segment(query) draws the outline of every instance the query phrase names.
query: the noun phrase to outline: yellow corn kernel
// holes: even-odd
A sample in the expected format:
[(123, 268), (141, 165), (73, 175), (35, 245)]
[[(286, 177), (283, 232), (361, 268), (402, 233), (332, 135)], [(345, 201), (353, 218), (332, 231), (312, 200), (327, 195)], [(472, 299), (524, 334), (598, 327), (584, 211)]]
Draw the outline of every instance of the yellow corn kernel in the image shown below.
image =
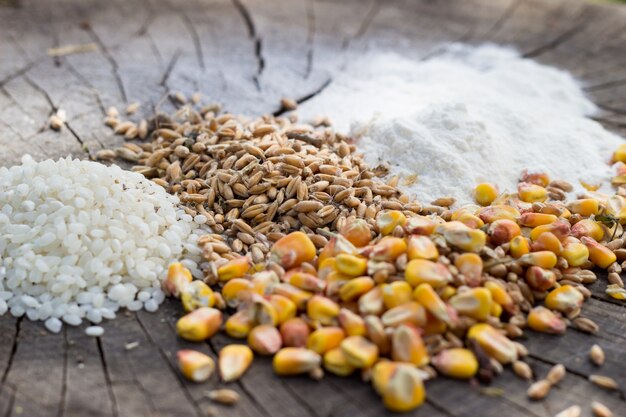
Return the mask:
[(186, 285), (192, 281), (192, 275), (189, 269), (188, 269), (178, 262), (174, 262), (169, 265), (167, 277), (163, 283), (163, 289), (166, 294), (170, 296), (178, 297), (181, 291)]
[(248, 258), (244, 256), (240, 256), (228, 262), (222, 266), (218, 268), (218, 276), (220, 281), (227, 281), (234, 278), (241, 278), (247, 273), (250, 268), (250, 262)]
[(569, 243), (565, 245), (561, 253), (561, 256), (566, 259), (570, 267), (577, 267), (582, 265), (586, 263), (589, 257), (589, 251), (585, 245), (579, 242), (577, 243)]
[(354, 336), (358, 335), (363, 336), (366, 334), (366, 327), (363, 318), (359, 315), (345, 308), (342, 308), (338, 316), (338, 320), (340, 325), (348, 336)]
[(248, 298), (255, 291), (254, 286), (252, 282), (246, 279), (240, 278), (234, 278), (226, 283), (222, 289), (221, 293), (224, 300), (228, 306), (233, 307), (237, 307), (243, 299)]
[(551, 232), (545, 232), (540, 234), (530, 247), (534, 251), (540, 251), (545, 250), (550, 251), (556, 254), (556, 255), (560, 255), (563, 249), (561, 241), (557, 238), (555, 234)]
[(413, 216), (408, 219), (404, 227), (407, 234), (428, 235), (432, 234), (438, 224), (436, 221), (429, 217), (421, 216)]
[(315, 352), (309, 349), (293, 347), (286, 347), (277, 352), (273, 359), (273, 368), (276, 374), (284, 376), (296, 375), (308, 373), (320, 367), (322, 360), (321, 356)]
[(244, 309), (238, 311), (227, 319), (225, 325), (225, 332), (232, 337), (237, 338), (246, 338), (254, 326), (255, 324), (254, 316), (253, 312), (249, 309)]
[(542, 306), (537, 306), (530, 311), (527, 318), (527, 323), (530, 328), (536, 331), (541, 332), (555, 334), (560, 334), (564, 333), (566, 329), (566, 325), (564, 321), (550, 310)]
[(321, 327), (311, 333), (307, 341), (307, 348), (321, 355), (330, 350), (339, 346), (346, 335), (342, 328), (338, 327)]
[(355, 277), (363, 275), (367, 272), (367, 259), (357, 255), (340, 253), (335, 257), (336, 263), (336, 267), (337, 271), (350, 277)]
[(451, 245), (468, 252), (478, 252), (485, 246), (486, 240), (486, 235), (482, 230), (472, 229), (460, 222), (456, 221), (453, 221), (442, 225), (438, 228), (442, 233), (446, 241)]
[(182, 338), (186, 340), (199, 342), (208, 339), (217, 333), (222, 323), (222, 313), (217, 309), (206, 307), (202, 307), (187, 314), (178, 320), (176, 326), (178, 335)]
[(580, 239), (581, 237), (585, 236), (593, 239), (600, 242), (604, 236), (604, 231), (600, 225), (595, 221), (591, 219), (583, 219), (578, 222), (572, 226), (571, 231), (571, 235)]
[(446, 376), (459, 379), (468, 379), (473, 377), (478, 370), (478, 361), (473, 352), (468, 349), (462, 348), (454, 348), (443, 350), (432, 359), (432, 363), (439, 372)]
[(528, 254), (530, 251), (530, 244), (526, 238), (522, 236), (517, 236), (511, 240), (510, 245), (509, 253), (515, 258), (519, 258), (524, 255)]
[(498, 190), (496, 186), (490, 183), (481, 183), (476, 186), (474, 190), (474, 199), (476, 203), (482, 206), (487, 206), (491, 204), (495, 200), (498, 195)]
[(521, 230), (519, 226), (515, 221), (507, 219), (499, 219), (492, 222), (489, 226), (487, 233), (490, 238), (490, 241), (496, 246), (506, 243), (510, 242), (513, 238), (521, 234)]
[(404, 281), (395, 281), (388, 284), (383, 285), (382, 291), (383, 293), (383, 301), (385, 308), (390, 309), (411, 301), (412, 299), (412, 294), (413, 290), (408, 282)]
[(503, 364), (510, 363), (517, 359), (517, 349), (514, 343), (505, 336), (490, 325), (485, 323), (479, 323), (472, 326), (467, 333), (467, 338), (471, 340), (475, 340), (485, 351), (489, 355)]
[(196, 280), (184, 286), (180, 294), (182, 304), (185, 311), (188, 312), (195, 310), (202, 307), (212, 307), (215, 303), (215, 295), (209, 286), (203, 282)]
[(533, 228), (538, 226), (550, 224), (555, 222), (559, 218), (555, 215), (551, 214), (540, 213), (530, 212), (521, 215), (520, 222), (521, 226), (529, 227)]
[(378, 348), (379, 354), (385, 354), (389, 353), (390, 347), (390, 341), (384, 325), (382, 321), (379, 317), (373, 315), (369, 315), (364, 318), (366, 329), (366, 334), (368, 339), (375, 344)]
[(310, 333), (309, 325), (302, 319), (298, 317), (289, 319), (280, 325), (280, 332), (282, 337), (283, 345), (289, 347), (305, 347)]
[(392, 338), (392, 347), (391, 356), (394, 361), (405, 362), (411, 363), (419, 367), (426, 365), (429, 361), (429, 357), (424, 343), (420, 334), (416, 328), (406, 325), (399, 325), (394, 331)]
[(355, 368), (348, 363), (344, 354), (341, 348), (337, 347), (326, 352), (323, 357), (323, 365), (326, 370), (336, 375), (341, 376), (348, 376), (354, 372)]
[(598, 214), (600, 210), (600, 205), (598, 200), (590, 198), (585, 199), (581, 199), (570, 202), (567, 207), (572, 213), (576, 213), (586, 217)]
[(252, 299), (252, 308), (254, 319), (254, 324), (268, 324), (274, 326), (278, 325), (278, 314), (272, 303), (262, 296), (257, 294), (253, 294)]
[(270, 294), (273, 290), (274, 285), (280, 283), (278, 276), (274, 271), (267, 270), (265, 271), (259, 271), (255, 273), (252, 277), (251, 281), (253, 288), (253, 292), (262, 295)]
[(361, 247), (366, 246), (370, 242), (372, 238), (370, 228), (366, 221), (361, 219), (357, 219), (342, 227), (339, 233), (343, 236), (356, 247)]
[(403, 227), (407, 220), (406, 216), (400, 211), (396, 210), (386, 210), (380, 212), (376, 219), (376, 224), (380, 233), (383, 235), (390, 235), (397, 226)]
[(490, 291), (494, 302), (502, 306), (504, 310), (511, 314), (515, 314), (517, 311), (517, 306), (512, 298), (504, 286), (500, 282), (496, 281), (488, 281), (484, 283), (484, 287)]
[(584, 301), (584, 295), (574, 287), (570, 285), (564, 285), (551, 291), (546, 297), (544, 301), (545, 305), (550, 309), (559, 311), (568, 314), (579, 311)]
[(626, 162), (626, 144), (622, 144), (618, 146), (613, 155), (612, 160), (614, 162)]
[(337, 271), (336, 265), (336, 261), (335, 257), (330, 257), (326, 258), (322, 261), (319, 260), (320, 258), (318, 257), (318, 278), (325, 280), (330, 273)]
[(372, 367), (371, 378), (372, 385), (374, 389), (379, 395), (383, 395), (384, 391), (387, 386), (392, 375), (401, 363), (396, 362), (389, 360), (385, 358), (382, 358)]
[(374, 288), (375, 284), (374, 280), (371, 278), (366, 276), (362, 276), (364, 277), (355, 278), (349, 281), (342, 285), (339, 291), (339, 294), (342, 301), (351, 301), (357, 299), (362, 295)]
[(532, 203), (545, 201), (547, 198), (547, 190), (542, 186), (530, 183), (525, 183), (523, 182), (518, 184), (518, 195), (522, 201)]
[(183, 376), (187, 379), (194, 382), (203, 382), (209, 379), (215, 370), (215, 363), (212, 358), (207, 355), (197, 351), (185, 349), (177, 352), (177, 358), (178, 366)]
[(498, 204), (500, 205), (494, 205), (482, 208), (478, 212), (478, 216), (486, 223), (491, 223), (496, 220), (501, 219), (508, 219), (513, 221), (517, 221), (521, 216), (519, 211), (515, 208), (511, 206)]
[(474, 288), (468, 291), (461, 292), (450, 298), (449, 303), (459, 314), (471, 317), (477, 320), (483, 321), (487, 319), (491, 311), (493, 300), (491, 291), (486, 288), (478, 287), (480, 288)]
[(295, 317), (297, 310), (295, 303), (288, 298), (284, 296), (277, 294), (273, 294), (269, 296), (269, 301), (274, 308), (277, 314), (277, 323), (281, 324), (291, 318)]
[(313, 292), (321, 292), (325, 289), (326, 285), (325, 281), (311, 274), (302, 272), (294, 272), (296, 273), (289, 274), (285, 281), (294, 286), (303, 290)]
[(329, 273), (326, 278), (325, 280), (327, 284), (325, 292), (328, 294), (329, 293), (331, 288), (331, 284), (335, 283), (339, 285), (339, 286), (348, 281), (352, 278), (352, 277), (344, 275), (337, 271), (332, 271), (334, 272)]
[[(460, 218), (466, 214), (478, 215), (477, 214), (478, 212), (481, 207), (479, 205), (473, 204), (466, 204), (461, 207), (457, 209), (454, 210), (451, 215), (450, 220), (453, 221), (459, 220)], [(443, 221), (438, 222), (442, 224)]]
[(261, 355), (273, 355), (282, 347), (282, 338), (279, 330), (275, 327), (267, 324), (263, 324), (253, 328), (248, 335), (247, 341), (249, 346), (257, 353)]
[(446, 286), (442, 288), (439, 290), (439, 294), (442, 300), (447, 301), (453, 296), (457, 293), (457, 288), (451, 285), (446, 285)]
[(491, 308), (490, 315), (498, 318), (501, 316), (503, 309), (501, 305), (497, 303), (493, 302), (491, 305)]
[(409, 301), (411, 302), (404, 303), (388, 310), (380, 317), (385, 327), (395, 327), (404, 324), (412, 324), (416, 326), (423, 326), (426, 322), (426, 312), (424, 306), (414, 301)]
[(310, 319), (319, 322), (324, 325), (329, 325), (333, 324), (340, 311), (340, 306), (329, 298), (318, 295), (315, 295), (308, 300), (307, 305), (307, 314)]
[(453, 220), (456, 220), (460, 222), (473, 229), (478, 229), (483, 227), (485, 223), (478, 217), (475, 215), (468, 213), (463, 213), (455, 219)]
[(408, 247), (407, 251), (408, 259), (420, 259), (435, 260), (439, 257), (439, 253), (437, 248), (431, 239), (426, 236), (416, 235), (411, 235), (408, 239)]
[(461, 253), (455, 260), (455, 266), (461, 274), (465, 277), (465, 281), (468, 286), (473, 287), (480, 285), (483, 269), (483, 262), (480, 256), (474, 253)]
[(382, 285), (378, 285), (358, 299), (358, 304), (359, 312), (364, 315), (371, 314), (378, 315), (382, 314), (384, 309)]
[(581, 241), (587, 248), (589, 252), (589, 260), (599, 267), (605, 269), (607, 268), (616, 261), (616, 256), (611, 250), (592, 239), (584, 236), (581, 239)]
[(311, 292), (305, 291), (298, 288), (292, 285), (285, 283), (281, 283), (274, 286), (274, 294), (278, 294), (286, 297), (296, 304), (297, 308), (300, 310), (304, 309), (308, 301), (313, 295)]
[(447, 267), (442, 264), (423, 259), (413, 259), (406, 265), (405, 274), (406, 281), (411, 285), (415, 287), (423, 283), (427, 283), (436, 288), (444, 286), (453, 278)]
[(626, 300), (626, 290), (618, 285), (619, 284), (611, 284), (606, 287), (605, 293), (611, 297), (618, 300)]
[(375, 363), (378, 358), (379, 351), (377, 346), (362, 336), (351, 336), (346, 338), (342, 341), (340, 346), (346, 358), (346, 361), (352, 366), (356, 368), (370, 368)]
[(530, 287), (536, 290), (540, 291), (544, 291), (548, 290), (553, 287), (556, 283), (556, 276), (554, 272), (550, 270), (542, 268), (538, 266), (530, 266), (526, 272), (526, 281)]
[(445, 323), (450, 326), (454, 326), (457, 318), (456, 312), (445, 303), (434, 290), (431, 285), (424, 283), (419, 285), (418, 285), (414, 292), (414, 297), (416, 301), (426, 308), (434, 316)]
[(399, 364), (391, 375), (382, 395), (385, 407), (391, 411), (396, 412), (408, 412), (418, 407), (424, 402), (425, 396), (425, 390), (423, 385), (422, 376), (416, 368), (406, 364)]
[(370, 260), (391, 262), (395, 260), (397, 257), (406, 252), (407, 248), (407, 245), (404, 239), (388, 236), (383, 238), (376, 244), (366, 253)]
[(532, 252), (524, 255), (519, 258), (520, 262), (521, 262), (527, 265), (532, 265), (539, 266), (546, 269), (551, 269), (556, 265), (557, 261), (557, 257), (555, 253), (550, 251), (540, 251), (536, 252)]
[(313, 260), (316, 254), (316, 247), (304, 232), (297, 231), (291, 233), (275, 242), (270, 251), (270, 259), (281, 264), (283, 268), (288, 269), (299, 266), (304, 262), (309, 262)]
[(223, 347), (219, 353), (218, 365), (221, 378), (224, 382), (234, 381), (240, 378), (247, 370), (251, 365), (254, 355), (251, 349), (245, 345), (238, 345), (234, 344)]
[(556, 220), (558, 221), (549, 224), (543, 225), (538, 226), (532, 229), (529, 236), (534, 242), (542, 233), (549, 232), (553, 233), (559, 240), (563, 240), (571, 233), (571, 228), (569, 222), (564, 220)]

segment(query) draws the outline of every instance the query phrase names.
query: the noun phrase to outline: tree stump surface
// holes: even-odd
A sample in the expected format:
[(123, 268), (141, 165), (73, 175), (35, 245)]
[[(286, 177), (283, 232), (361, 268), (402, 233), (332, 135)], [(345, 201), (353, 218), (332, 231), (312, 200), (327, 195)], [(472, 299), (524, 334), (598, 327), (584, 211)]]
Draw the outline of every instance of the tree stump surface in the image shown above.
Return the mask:
[[(378, 50), (396, 52), (420, 60), (436, 54), (441, 43), (455, 41), (476, 44), (491, 42), (517, 47), (524, 55), (567, 70), (583, 81), (587, 92), (601, 110), (595, 118), (614, 132), (626, 134), (626, 7), (573, 0), (425, 0), (421, 1), (343, 0), (282, 0), (278, 1), (228, 0), (80, 0), (0, 0), (0, 166), (16, 165), (25, 152), (38, 159), (71, 155), (81, 158), (124, 142), (101, 123), (107, 106), (122, 108), (137, 100), (143, 105), (135, 120), (147, 116), (175, 90), (188, 96), (200, 90), (207, 101), (221, 102), (231, 112), (255, 115), (276, 112), (283, 95), (305, 101), (328, 86), (351, 58)], [(47, 334), (41, 323), (5, 316), (0, 318), (0, 417), (82, 416), (206, 416), (210, 406), (215, 416), (294, 416), (327, 417), (388, 415), (374, 391), (357, 377), (339, 378), (328, 374), (321, 383), (303, 377), (279, 378), (272, 373), (270, 359), (258, 358), (242, 380), (229, 385), (242, 395), (234, 408), (210, 403), (204, 392), (222, 385), (214, 379), (202, 385), (183, 381), (175, 367), (175, 351), (189, 346), (214, 356), (220, 347), (233, 341), (222, 334), (203, 345), (190, 344), (175, 337), (174, 324), (181, 311), (177, 301), (166, 301), (157, 313), (120, 313), (117, 319), (103, 323), (106, 333), (101, 339), (84, 336), (84, 327), (65, 327), (60, 335)], [(587, 417), (593, 399), (608, 405), (617, 417), (624, 414), (626, 384), (626, 304), (605, 297), (606, 275), (591, 287), (594, 296), (585, 305), (582, 315), (596, 321), (602, 330), (593, 337), (571, 329), (561, 337), (530, 332), (523, 342), (530, 351), (529, 361), (536, 376), (543, 377), (553, 363), (564, 363), (569, 373), (543, 402), (530, 402), (526, 397), (527, 384), (507, 369), (489, 388), (443, 378), (427, 382), (427, 403), (408, 415), (438, 417), (477, 416), (550, 417), (572, 404), (580, 404)], [(98, 45), (95, 52), (49, 57), (48, 48), (91, 43)], [(620, 384), (621, 390), (607, 391), (590, 384), (586, 378), (593, 373), (611, 376)], [(49, 115), (61, 107), (68, 113), (67, 125), (60, 133), (47, 129)], [(602, 368), (591, 365), (587, 353), (594, 342), (602, 345), (608, 357)], [(134, 350), (124, 349), (128, 342), (140, 343)]]

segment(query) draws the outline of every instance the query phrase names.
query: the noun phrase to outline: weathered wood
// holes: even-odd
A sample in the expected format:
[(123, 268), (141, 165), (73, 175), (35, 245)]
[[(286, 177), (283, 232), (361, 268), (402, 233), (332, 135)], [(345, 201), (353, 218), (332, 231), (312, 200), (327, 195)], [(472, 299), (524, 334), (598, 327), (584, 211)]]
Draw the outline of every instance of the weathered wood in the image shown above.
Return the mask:
[[(0, 2), (0, 166), (15, 165), (26, 151), (38, 159), (70, 155), (84, 158), (101, 148), (117, 146), (124, 142), (101, 123), (107, 107), (115, 106), (122, 112), (128, 104), (139, 100), (142, 108), (130, 118), (137, 121), (150, 115), (157, 107), (169, 111), (175, 107), (168, 94), (179, 91), (188, 97), (200, 90), (206, 102), (222, 102), (226, 110), (254, 115), (278, 111), (280, 97), (287, 96), (303, 101), (320, 92), (351, 59), (383, 50), (422, 60), (438, 53), (441, 43), (455, 41), (477, 44), (488, 42), (511, 45), (529, 57), (568, 70), (581, 79), (589, 95), (603, 111), (594, 117), (610, 129), (626, 135), (626, 7), (569, 0), (454, 0), (450, 1), (374, 0), (284, 0), (269, 2), (246, 0), (139, 0), (119, 1), (27, 0)], [(183, 347), (199, 349), (215, 358), (220, 347), (234, 341), (221, 334), (203, 346), (176, 339), (173, 326), (182, 309), (176, 302), (167, 301), (157, 313), (120, 314), (116, 320), (104, 324), (106, 335), (96, 339), (83, 336), (84, 326), (55, 335), (44, 332), (41, 324), (5, 316), (0, 319), (0, 416), (96, 415), (109, 416), (204, 416), (210, 406), (218, 416), (387, 416), (376, 393), (357, 376), (341, 378), (328, 375), (320, 383), (304, 377), (276, 378), (268, 358), (259, 358), (241, 381), (228, 385), (243, 395), (237, 407), (218, 406), (207, 399), (204, 392), (222, 386), (216, 378), (204, 384), (192, 384), (182, 379), (175, 369), (175, 352)], [(606, 276), (601, 274), (581, 315), (599, 323), (601, 331), (593, 337), (572, 329), (561, 337), (529, 332), (524, 342), (531, 352), (529, 361), (537, 376), (544, 376), (552, 363), (564, 363), (569, 374), (544, 402), (529, 402), (525, 393), (529, 383), (514, 376), (508, 369), (492, 384), (505, 393), (498, 397), (485, 395), (484, 387), (443, 379), (427, 382), (428, 402), (411, 416), (550, 416), (577, 402), (588, 416), (590, 400), (596, 399), (610, 406), (619, 416), (623, 409), (626, 369), (623, 358), (626, 341), (626, 306), (605, 296)], [(95, 42), (99, 51), (51, 58), (47, 54), (47, 48)], [(592, 372), (614, 377), (623, 391), (610, 393), (585, 381)], [(68, 113), (68, 124), (60, 133), (47, 130), (47, 118), (60, 107)], [(598, 369), (588, 361), (588, 349), (594, 342), (604, 347), (607, 365)], [(125, 344), (136, 341), (140, 346), (126, 351)]]

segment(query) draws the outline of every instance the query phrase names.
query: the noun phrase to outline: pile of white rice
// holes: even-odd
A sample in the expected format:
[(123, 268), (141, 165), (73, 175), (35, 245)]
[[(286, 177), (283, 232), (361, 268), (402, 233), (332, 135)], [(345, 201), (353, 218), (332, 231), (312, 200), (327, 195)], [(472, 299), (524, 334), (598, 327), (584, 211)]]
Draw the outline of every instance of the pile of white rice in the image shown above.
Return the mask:
[(43, 320), (50, 331), (59, 332), (63, 323), (79, 326), (84, 318), (93, 323), (112, 318), (121, 306), (133, 311), (143, 309), (154, 312), (165, 297), (159, 286), (169, 263), (185, 255), (187, 264), (195, 274), (199, 272), (195, 263), (199, 258), (199, 250), (195, 244), (200, 230), (192, 218), (177, 207), (178, 199), (141, 175), (112, 166), (69, 158), (36, 162), (26, 155), (21, 165), (0, 169), (0, 316), (8, 312), (16, 317), (25, 315), (32, 320)]

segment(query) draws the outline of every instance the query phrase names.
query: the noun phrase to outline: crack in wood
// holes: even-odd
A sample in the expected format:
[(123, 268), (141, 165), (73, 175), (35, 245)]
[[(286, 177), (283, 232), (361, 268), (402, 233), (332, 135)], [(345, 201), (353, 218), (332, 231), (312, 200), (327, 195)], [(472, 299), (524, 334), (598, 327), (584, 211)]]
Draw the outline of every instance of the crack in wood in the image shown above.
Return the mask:
[(305, 0), (307, 23), (307, 37), (306, 41), (307, 45), (306, 61), (306, 65), (305, 70), (304, 79), (308, 79), (311, 74), (313, 68), (314, 50), (314, 42), (316, 31), (316, 26), (315, 9), (314, 0)]
[(589, 22), (583, 19), (587, 14), (586, 10), (578, 17), (579, 23), (560, 34), (548, 42), (527, 52), (522, 55), (525, 58), (535, 58), (549, 51), (556, 49), (567, 42), (579, 33), (585, 30), (589, 23)]
[(525, 0), (515, 0), (506, 8), (502, 14), (486, 32), (481, 36), (485, 38), (489, 38), (496, 33), (513, 17), (520, 6)]
[(300, 397), (297, 393), (284, 379), (280, 379), (280, 382), (284, 389), (289, 392), (294, 399), (301, 407), (307, 411), (309, 415), (316, 417), (321, 417), (317, 410), (310, 405)]
[(174, 69), (182, 53), (181, 49), (177, 49), (170, 60), (163, 74), (159, 83), (159, 85), (166, 88), (167, 89), (169, 89), (167, 84), (169, 77)]
[(181, 8), (180, 13), (182, 19), (185, 27), (191, 36), (198, 63), (201, 69), (205, 70), (206, 68), (204, 60), (200, 38), (193, 22), (185, 12)]
[(18, 345), (21, 328), (21, 324), (24, 317), (23, 316), (16, 319), (15, 328), (15, 334), (13, 340), (13, 344), (9, 356), (6, 367), (0, 380), (0, 391), (5, 386), (6, 380), (13, 364), (13, 362)]
[(239, 0), (232, 0), (234, 6), (241, 16), (248, 30), (249, 37), (252, 39), (254, 46), (254, 52), (257, 64), (257, 69), (256, 73), (253, 77), (253, 81), (257, 90), (261, 92), (260, 78), (263, 72), (265, 65), (265, 59), (263, 55), (262, 40), (258, 34), (252, 17), (247, 7)]
[(44, 60), (40, 59), (29, 63), (10, 74), (1, 80), (0, 81), (0, 87), (4, 87), (7, 83), (19, 77), (24, 75), (41, 62)]
[(60, 401), (59, 408), (57, 412), (57, 417), (63, 417), (65, 410), (67, 398), (67, 392), (68, 370), (69, 355), (68, 348), (67, 327), (63, 327), (63, 334), (64, 340), (63, 349), (64, 353), (63, 360), (63, 365), (62, 382), (60, 396)]
[[(296, 99), (296, 103), (301, 104), (313, 98), (323, 92), (332, 82), (334, 78), (330, 77), (322, 85), (312, 92), (301, 97)], [(280, 116), (288, 111), (288, 110), (281, 108), (271, 113), (276, 117)]]
[(118, 417), (118, 409), (117, 400), (114, 394), (112, 387), (112, 382), (106, 359), (102, 346), (101, 336), (96, 338), (96, 343), (100, 358), (100, 361), (102, 366), (107, 387), (108, 394), (111, 405), (112, 417)]

